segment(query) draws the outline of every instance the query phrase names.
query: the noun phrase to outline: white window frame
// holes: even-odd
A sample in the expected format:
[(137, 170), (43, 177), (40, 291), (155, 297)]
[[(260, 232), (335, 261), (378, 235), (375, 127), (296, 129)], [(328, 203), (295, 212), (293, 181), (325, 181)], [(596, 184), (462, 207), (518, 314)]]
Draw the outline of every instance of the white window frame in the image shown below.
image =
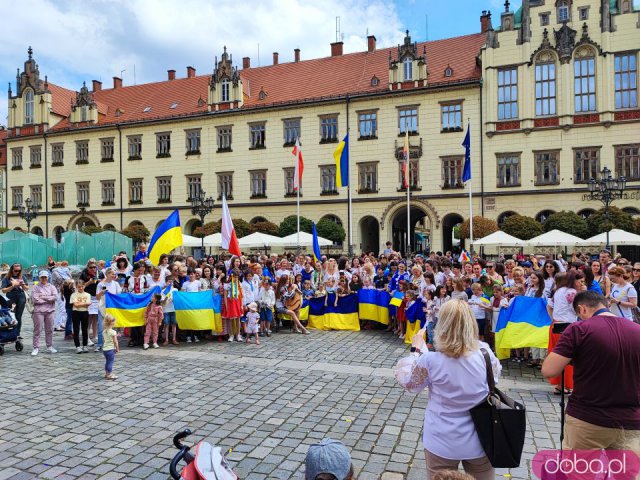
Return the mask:
[(228, 200), (233, 198), (233, 172), (221, 172), (216, 174), (217, 178), (218, 200), (222, 199), (223, 192)]
[(517, 67), (510, 67), (498, 70), (498, 120), (511, 120), (519, 118), (518, 107), (518, 71)]
[(186, 175), (187, 187), (187, 201), (193, 201), (191, 200), (200, 196), (202, 192), (202, 175), (198, 174), (193, 175)]
[(34, 115), (35, 110), (34, 107), (34, 91), (30, 88), (25, 91), (24, 101), (25, 105), (25, 109), (24, 122), (25, 125), (29, 125), (33, 124), (35, 120)]
[(77, 196), (77, 207), (88, 207), (90, 204), (90, 182), (76, 182)]
[(170, 203), (171, 201), (172, 187), (171, 182), (172, 176), (164, 176), (162, 177), (157, 177), (157, 201), (160, 203)]
[(615, 54), (614, 65), (614, 78), (615, 100), (615, 110), (634, 109), (638, 107), (638, 65), (637, 52)]
[(132, 135), (127, 137), (128, 139), (128, 155), (129, 153), (128, 160), (137, 160), (142, 158), (142, 135)]
[(521, 169), (520, 162), (520, 154), (498, 154), (496, 163), (497, 169), (496, 187), (516, 187), (521, 185), (521, 177), (520, 173)]
[(115, 205), (115, 180), (102, 180), (101, 183), (101, 189), (102, 205), (104, 206)]
[(250, 192), (251, 198), (259, 198), (266, 197), (267, 181), (267, 170), (255, 170), (249, 172), (250, 178)]
[(65, 186), (64, 182), (59, 184), (52, 184), (52, 203), (53, 201), (52, 207), (64, 207)]
[(232, 145), (232, 126), (220, 126), (216, 128), (217, 144), (218, 148), (218, 152), (225, 151), (231, 151)]
[(410, 57), (406, 57), (403, 61), (403, 81), (412, 81), (413, 79), (413, 61)]
[(540, 117), (549, 116), (555, 116), (557, 113), (557, 101), (556, 97), (557, 93), (556, 82), (556, 66), (555, 62), (542, 62), (535, 65), (535, 98), (536, 96), (535, 110), (536, 116)]

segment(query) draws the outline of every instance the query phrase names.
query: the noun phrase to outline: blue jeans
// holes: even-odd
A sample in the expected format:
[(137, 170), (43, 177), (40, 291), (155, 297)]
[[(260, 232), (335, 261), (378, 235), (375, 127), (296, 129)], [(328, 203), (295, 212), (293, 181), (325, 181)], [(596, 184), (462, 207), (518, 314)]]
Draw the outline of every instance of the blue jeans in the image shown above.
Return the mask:
[(99, 309), (98, 314), (98, 319), (97, 323), (98, 333), (98, 341), (97, 345), (98, 347), (102, 348), (104, 342), (102, 330), (103, 330), (103, 318), (101, 313)]
[(73, 334), (73, 309), (72, 305), (65, 305), (65, 308), (67, 317), (65, 325), (65, 336), (69, 336)]
[(435, 325), (433, 322), (429, 321), (426, 325), (427, 331), (427, 342), (432, 345), (435, 345), (434, 340), (435, 334), (434, 336), (435, 329)]
[(105, 358), (105, 372), (108, 374), (112, 373), (113, 365), (115, 357), (115, 349), (111, 349), (113, 350), (103, 351), (103, 354)]

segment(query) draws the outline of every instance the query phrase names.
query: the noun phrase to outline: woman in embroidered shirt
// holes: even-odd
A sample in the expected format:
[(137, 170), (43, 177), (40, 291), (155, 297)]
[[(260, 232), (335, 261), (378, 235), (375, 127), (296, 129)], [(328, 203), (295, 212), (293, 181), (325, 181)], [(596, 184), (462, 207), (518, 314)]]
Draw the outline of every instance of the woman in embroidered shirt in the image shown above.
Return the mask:
[(466, 472), (478, 480), (495, 480), (495, 472), (481, 445), (469, 410), (486, 399), (488, 392), (486, 365), (481, 349), (485, 350), (490, 358), (495, 381), (497, 382), (501, 371), (501, 365), (486, 343), (478, 341), (478, 326), (469, 306), (461, 300), (452, 300), (442, 306), (439, 319), (435, 329), (435, 352), (428, 351), (424, 342), (424, 330), (420, 330), (412, 339), (412, 345), (418, 349), (408, 357), (402, 358), (396, 366), (395, 375), (400, 385), (411, 393), (418, 393), (425, 388), (429, 388), (429, 399), (425, 413), (423, 435), (427, 469), (427, 479), (431, 479), (439, 470), (456, 469), (461, 461)]
[(232, 269), (228, 279), (224, 286), (224, 306), (222, 315), (224, 322), (225, 330), (229, 337), (227, 341), (232, 342), (235, 336), (236, 341), (241, 342), (242, 338), (240, 332), (240, 318), (243, 314), (242, 295), (242, 288), (239, 280), (240, 272), (236, 269)]

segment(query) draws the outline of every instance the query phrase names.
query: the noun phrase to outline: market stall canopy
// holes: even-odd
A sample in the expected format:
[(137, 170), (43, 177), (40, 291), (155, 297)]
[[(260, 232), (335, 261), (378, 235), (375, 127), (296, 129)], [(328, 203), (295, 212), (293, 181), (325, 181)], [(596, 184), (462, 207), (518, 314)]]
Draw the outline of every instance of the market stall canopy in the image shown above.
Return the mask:
[(476, 246), (525, 246), (525, 241), (519, 239), (500, 230), (474, 241), (473, 244)]
[(221, 233), (213, 233), (215, 234), (208, 235), (204, 237), (204, 243), (205, 247), (221, 247), (221, 243), (222, 239)]
[[(313, 245), (313, 235), (309, 233), (300, 231), (299, 233), (300, 243), (301, 246), (309, 247)], [(282, 238), (284, 245), (291, 246), (297, 246), (297, 237), (298, 233), (293, 233), (289, 235)], [(333, 242), (329, 240), (322, 237), (318, 237), (319, 247), (328, 246), (332, 246)]]
[(185, 234), (182, 234), (183, 246), (186, 247), (201, 247), (202, 243), (202, 239), (197, 237), (190, 236)]
[[(612, 229), (609, 233), (609, 245), (613, 245), (622, 246), (626, 245), (635, 246), (640, 246), (640, 235), (635, 234), (619, 229)], [(589, 246), (594, 245), (607, 245), (607, 233), (604, 232), (582, 241), (581, 245)]]
[(524, 242), (524, 245), (532, 247), (543, 246), (573, 246), (582, 244), (584, 240), (578, 237), (559, 230), (552, 230)]
[(258, 232), (253, 233), (241, 238), (238, 241), (241, 248), (262, 247), (280, 246), (285, 245), (282, 238)]

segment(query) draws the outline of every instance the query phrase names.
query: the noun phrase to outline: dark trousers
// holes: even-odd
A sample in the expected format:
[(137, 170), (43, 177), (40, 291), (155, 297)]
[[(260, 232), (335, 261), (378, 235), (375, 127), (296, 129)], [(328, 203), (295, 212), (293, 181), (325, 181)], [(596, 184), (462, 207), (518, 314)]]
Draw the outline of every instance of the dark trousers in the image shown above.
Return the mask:
[(65, 325), (65, 337), (72, 335), (73, 331), (77, 330), (74, 327), (72, 330), (73, 320), (73, 309), (72, 305), (65, 305), (66, 315), (67, 315)]
[(17, 321), (17, 335), (20, 336), (21, 329), (22, 323), (22, 318), (26, 305), (26, 296), (21, 295), (19, 299), (17, 300), (14, 313), (15, 313), (15, 317)]
[(143, 344), (145, 326), (140, 327), (130, 327), (130, 346), (139, 346)]
[(111, 349), (113, 350), (103, 351), (103, 354), (105, 358), (105, 372), (109, 374), (112, 373), (113, 365), (115, 357), (115, 349)]
[(89, 316), (88, 311), (73, 311), (72, 314), (73, 331), (74, 343), (76, 347), (80, 346), (79, 336), (80, 338), (80, 330), (82, 333), (82, 346), (86, 348), (88, 341), (88, 324)]

